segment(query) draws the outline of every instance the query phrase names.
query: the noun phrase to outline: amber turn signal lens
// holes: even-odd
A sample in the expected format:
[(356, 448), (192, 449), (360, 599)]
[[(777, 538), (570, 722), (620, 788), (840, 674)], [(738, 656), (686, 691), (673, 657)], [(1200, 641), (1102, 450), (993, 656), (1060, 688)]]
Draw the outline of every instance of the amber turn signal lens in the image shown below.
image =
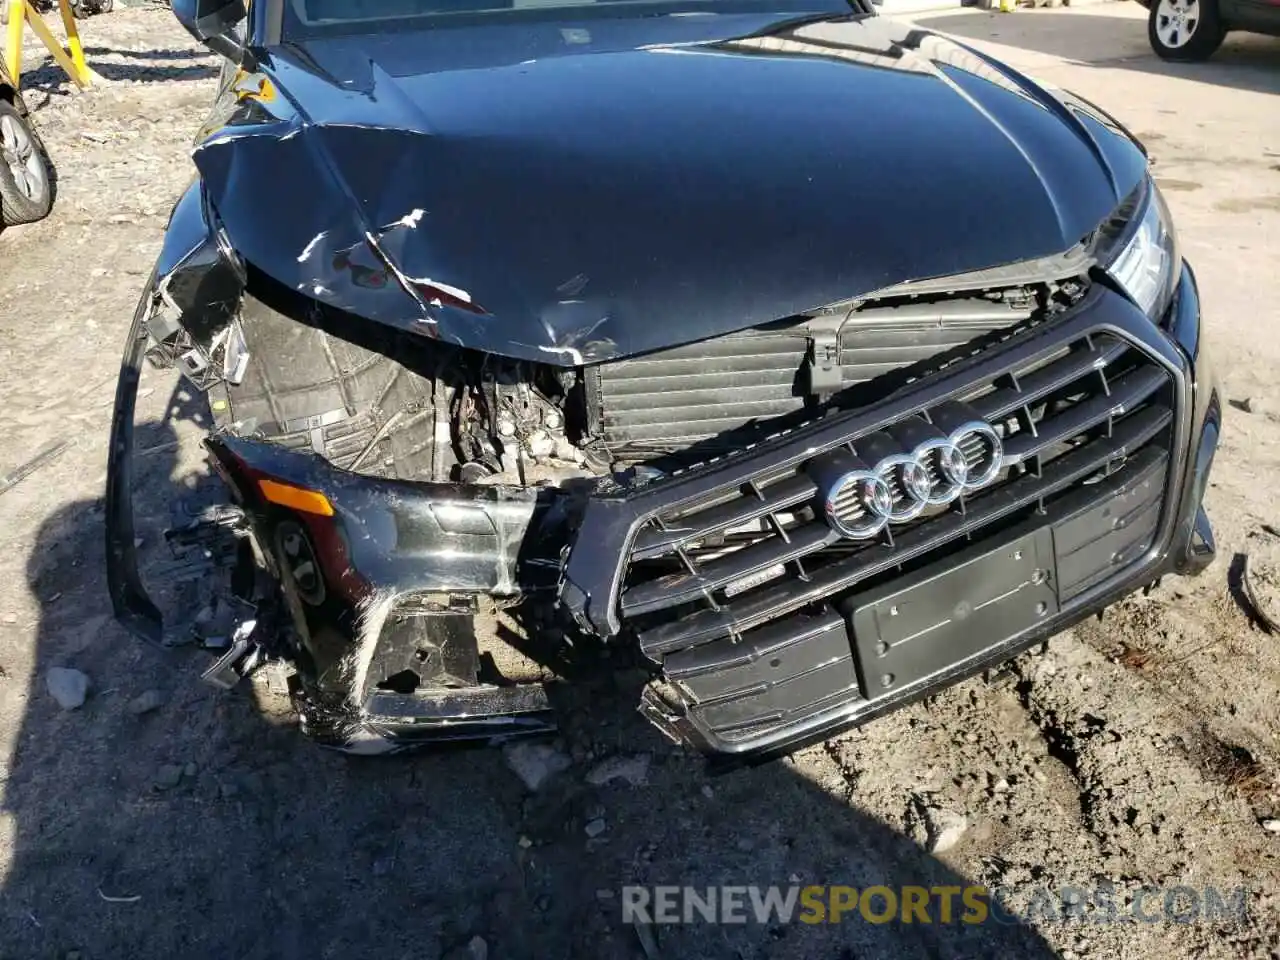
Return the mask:
[(334, 510), (329, 500), (321, 493), (263, 478), (257, 482), (264, 497), (270, 502), (302, 512), (323, 516), (334, 516)]

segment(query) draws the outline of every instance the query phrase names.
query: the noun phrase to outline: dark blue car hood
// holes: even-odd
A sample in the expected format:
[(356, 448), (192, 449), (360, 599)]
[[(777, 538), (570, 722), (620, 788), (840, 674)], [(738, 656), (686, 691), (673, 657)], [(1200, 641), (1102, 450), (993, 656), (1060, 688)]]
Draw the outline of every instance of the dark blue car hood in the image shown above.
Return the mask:
[(1144, 175), (1144, 154), (1110, 118), (1066, 94), (1048, 92), (1013, 71), (938, 35), (879, 17), (798, 18), (792, 16), (693, 16), (446, 28), (411, 33), (338, 37), (270, 50), (257, 74), (239, 78), (194, 152), (206, 191), (234, 246), (250, 263), (283, 284), (357, 315), (481, 350), (568, 365), (639, 353), (810, 311), (905, 281), (965, 272), (1066, 251), (1096, 227)]

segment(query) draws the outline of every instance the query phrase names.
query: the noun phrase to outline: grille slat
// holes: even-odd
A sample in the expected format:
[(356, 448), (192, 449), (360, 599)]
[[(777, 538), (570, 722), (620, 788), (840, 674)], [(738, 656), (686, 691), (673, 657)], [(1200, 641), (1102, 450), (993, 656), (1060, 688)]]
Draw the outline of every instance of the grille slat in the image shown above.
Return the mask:
[[(833, 610), (828, 610), (819, 616), (799, 619), (791, 618), (766, 625), (744, 636), (740, 642), (723, 641), (674, 654), (664, 662), (664, 671), (670, 679), (689, 680), (704, 674), (748, 666), (828, 631), (844, 628), (844, 618)], [(732, 681), (723, 687), (729, 689), (737, 685)]]
[(800, 475), (782, 480), (763, 490), (763, 498), (745, 497), (683, 516), (663, 530), (643, 530), (637, 537), (632, 550), (632, 559), (641, 560), (656, 556), (671, 549), (677, 544), (703, 538), (712, 533), (739, 525), (811, 499), (816, 491), (815, 483), (808, 476)]
[(824, 525), (810, 524), (793, 535), (790, 540), (771, 539), (737, 550), (713, 564), (704, 565), (698, 572), (673, 574), (639, 585), (624, 593), (621, 602), (624, 615), (633, 616), (689, 602), (733, 583), (767, 571), (771, 568), (818, 550), (837, 539), (833, 531)]
[(693, 708), (694, 713), (702, 723), (726, 740), (740, 739), (768, 725), (783, 725), (795, 718), (809, 714), (834, 701), (857, 699), (858, 687), (851, 654), (840, 660), (779, 681), (763, 682), (734, 696)]
[(847, 629), (842, 617), (832, 610), (815, 617), (793, 618), (782, 631), (777, 624), (762, 628), (736, 646), (746, 648), (747, 653), (711, 659), (716, 667), (690, 670), (680, 663), (667, 667), (668, 676), (688, 690), (698, 712), (716, 729), (728, 729), (758, 723), (765, 696), (769, 713), (799, 709), (838, 692), (857, 695), (857, 681)]
[(1032, 402), (1061, 389), (1084, 376), (1091, 370), (1109, 366), (1130, 349), (1123, 341), (1112, 341), (1101, 350), (1092, 344), (1070, 352), (1066, 357), (1045, 366), (1020, 379), (1017, 386), (999, 388), (969, 402), (982, 418), (992, 421), (1004, 418), (1025, 404)]
[(1071, 438), (1090, 428), (1106, 422), (1108, 416), (1123, 416), (1167, 383), (1167, 376), (1160, 368), (1144, 367), (1125, 374), (1112, 383), (1110, 394), (1098, 394), (1045, 421), (1033, 434), (1027, 433), (1016, 436), (1006, 443), (1004, 448), (1006, 461), (1021, 462)]

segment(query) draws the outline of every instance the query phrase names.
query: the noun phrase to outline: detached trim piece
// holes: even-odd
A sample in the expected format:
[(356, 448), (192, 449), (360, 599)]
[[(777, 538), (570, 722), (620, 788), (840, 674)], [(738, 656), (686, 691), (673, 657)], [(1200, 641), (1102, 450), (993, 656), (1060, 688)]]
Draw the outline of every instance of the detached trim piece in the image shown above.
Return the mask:
[(141, 365), (148, 341), (145, 324), (153, 306), (156, 275), (154, 270), (146, 283), (128, 332), (116, 393), (110, 437), (105, 500), (105, 515), (108, 588), (115, 616), (131, 633), (148, 642), (160, 646), (163, 640), (163, 617), (147, 593), (138, 570), (132, 501), (134, 420)]

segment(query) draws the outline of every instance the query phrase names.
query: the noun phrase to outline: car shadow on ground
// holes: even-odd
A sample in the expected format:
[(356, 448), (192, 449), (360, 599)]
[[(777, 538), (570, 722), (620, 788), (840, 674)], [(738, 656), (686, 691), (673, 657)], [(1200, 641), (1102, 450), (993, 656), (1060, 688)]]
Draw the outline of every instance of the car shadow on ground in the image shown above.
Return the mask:
[(214, 58), (204, 47), (186, 48), (168, 48), (132, 49), (90, 45), (83, 48), (87, 58), (98, 56), (116, 56), (143, 61), (162, 60), (200, 60), (213, 62)]
[[(493, 958), (629, 958), (646, 956), (636, 931), (622, 920), (624, 885), (815, 885), (950, 887), (956, 899), (951, 924), (931, 905), (931, 923), (869, 922), (854, 911), (837, 924), (767, 923), (663, 925), (656, 932), (658, 956), (666, 958), (1050, 958), (1055, 954), (1032, 929), (1012, 922), (961, 923), (960, 890), (972, 883), (910, 839), (858, 809), (856, 778), (837, 785), (814, 783), (787, 761), (708, 778), (700, 760), (670, 747), (634, 711), (638, 689), (625, 674), (605, 674), (564, 695), (562, 750), (574, 763), (532, 793), (508, 767), (500, 750), (480, 748), (360, 760), (321, 750), (302, 737), (273, 674), (225, 693), (198, 682), (211, 655), (191, 649), (163, 650), (141, 644), (111, 620), (105, 589), (102, 502), (69, 503), (44, 521), (27, 563), (29, 586), (42, 610), (25, 716), (0, 801), (12, 829), (12, 862), (0, 896), (0, 954), (17, 957), (144, 958), (435, 958), (480, 935)], [(191, 489), (172, 422), (139, 427), (136, 495), (143, 541), (155, 534), (148, 507)], [(88, 699), (80, 709), (61, 710), (45, 688), (52, 667), (74, 667), (92, 678)], [(592, 784), (586, 774), (604, 760), (647, 755), (646, 782)], [(167, 409), (181, 417), (187, 400), (176, 398)]]
[[(151, 62), (149, 57), (138, 63), (118, 63), (100, 60), (88, 55), (88, 65), (98, 75), (108, 81), (151, 83), (178, 81), (198, 81), (217, 77), (219, 66), (206, 56), (206, 62), (181, 65)], [(36, 66), (23, 72), (22, 83), (23, 94), (31, 102), (33, 93), (43, 93), (46, 100), (56, 96), (69, 96), (78, 92), (60, 66), (48, 55)], [(133, 51), (113, 51), (105, 49), (101, 52), (130, 57), (137, 56)], [(172, 59), (191, 59), (185, 51), (172, 51)], [(43, 108), (43, 103), (30, 102), (32, 111)]]
[[(1148, 44), (1145, 19), (1096, 11), (1026, 11), (1011, 15), (995, 13), (922, 15), (913, 19), (917, 25), (946, 34), (962, 41), (987, 41), (1095, 67), (1136, 71), (1186, 79), (1194, 82), (1265, 93), (1280, 93), (1280, 38), (1237, 32), (1230, 33), (1217, 53), (1206, 63), (1170, 63), (1157, 57)], [(1119, 88), (1115, 95), (1122, 99), (1125, 93)]]

